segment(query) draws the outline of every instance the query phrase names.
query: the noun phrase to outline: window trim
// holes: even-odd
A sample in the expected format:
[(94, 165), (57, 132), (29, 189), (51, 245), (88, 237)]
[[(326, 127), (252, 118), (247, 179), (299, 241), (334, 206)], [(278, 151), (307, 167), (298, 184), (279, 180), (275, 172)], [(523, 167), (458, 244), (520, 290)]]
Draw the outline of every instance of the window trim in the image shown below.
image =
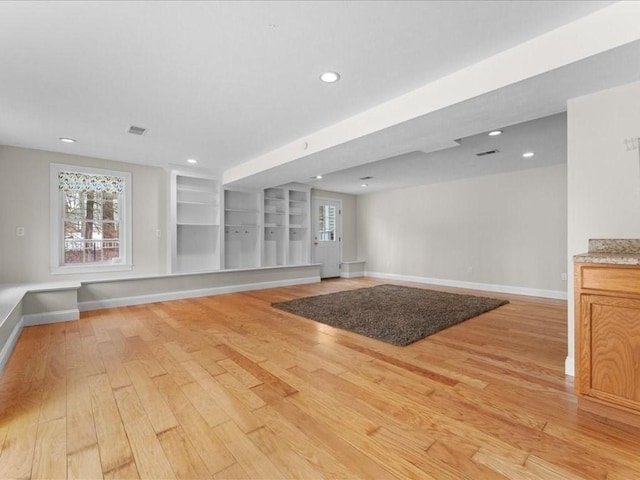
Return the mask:
[[(95, 168), (77, 165), (51, 163), (50, 169), (50, 274), (95, 273), (118, 271), (129, 271), (133, 268), (132, 260), (132, 229), (131, 212), (132, 206), (131, 189), (132, 176), (130, 172), (126, 172)], [(74, 265), (64, 265), (63, 260), (64, 239), (62, 237), (62, 193), (59, 189), (58, 174), (63, 171), (70, 171), (93, 175), (104, 175), (120, 177), (124, 179), (124, 199), (121, 203), (123, 207), (119, 213), (120, 217), (119, 223), (122, 237), (120, 258), (124, 261), (117, 263), (93, 263)]]

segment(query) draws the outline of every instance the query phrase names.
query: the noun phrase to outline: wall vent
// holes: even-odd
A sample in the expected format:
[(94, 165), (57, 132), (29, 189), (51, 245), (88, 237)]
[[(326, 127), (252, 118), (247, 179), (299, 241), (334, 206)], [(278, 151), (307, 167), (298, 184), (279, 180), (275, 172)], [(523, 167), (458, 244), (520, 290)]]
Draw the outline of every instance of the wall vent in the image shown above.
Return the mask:
[(361, 177), (360, 180), (369, 180), (373, 178), (372, 176), (363, 176), (365, 177)]
[(141, 127), (131, 125), (128, 131), (130, 134), (137, 135), (141, 136), (146, 134), (148, 130), (148, 129)]
[(483, 156), (495, 154), (499, 152), (499, 150), (498, 149), (494, 149), (488, 151), (476, 153), (476, 156), (480, 157)]

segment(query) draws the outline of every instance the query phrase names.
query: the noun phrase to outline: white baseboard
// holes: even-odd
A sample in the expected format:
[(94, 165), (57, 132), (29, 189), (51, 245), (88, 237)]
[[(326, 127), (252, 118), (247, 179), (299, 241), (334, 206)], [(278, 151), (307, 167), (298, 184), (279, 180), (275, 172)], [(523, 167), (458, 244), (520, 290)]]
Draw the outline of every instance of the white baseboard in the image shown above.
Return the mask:
[(567, 292), (558, 291), (535, 289), (522, 287), (470, 282), (404, 275), (366, 271), (365, 276), (369, 277), (421, 283), (460, 288), (497, 292), (521, 295), (556, 299), (567, 300)]
[(340, 275), (341, 278), (352, 278), (363, 277), (365, 276), (364, 272), (344, 272), (340, 273)]
[(59, 311), (49, 312), (34, 314), (29, 314), (23, 315), (22, 320), (25, 327), (70, 321), (79, 320), (79, 309), (70, 309)]
[(3, 371), (14, 349), (21, 332), (22, 332), (24, 321), (22, 317), (17, 323), (11, 333), (7, 341), (4, 345), (0, 351), (0, 375)]
[(575, 376), (575, 364), (574, 359), (575, 358), (567, 356), (565, 360), (565, 374), (571, 376)]
[(303, 284), (316, 283), (320, 282), (320, 276), (316, 277), (310, 277), (264, 282), (216, 287), (201, 289), (162, 293), (145, 295), (130, 297), (124, 297), (92, 301), (78, 302), (79, 311), (85, 311), (151, 303), (223, 294), (288, 286)]

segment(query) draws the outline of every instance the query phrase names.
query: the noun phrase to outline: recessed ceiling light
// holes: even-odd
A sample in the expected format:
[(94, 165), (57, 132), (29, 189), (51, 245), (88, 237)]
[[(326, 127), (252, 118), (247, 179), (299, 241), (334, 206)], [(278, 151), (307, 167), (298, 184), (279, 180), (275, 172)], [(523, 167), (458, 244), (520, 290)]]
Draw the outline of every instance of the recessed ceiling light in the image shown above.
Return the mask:
[(527, 158), (533, 157), (536, 154), (533, 152), (526, 152), (522, 154), (522, 157)]
[(325, 72), (320, 75), (320, 80), (326, 83), (333, 83), (337, 82), (340, 78), (340, 76), (337, 72), (329, 71)]
[(324, 177), (321, 175), (316, 175), (314, 178), (318, 180), (322, 179)]
[(495, 130), (488, 133), (489, 136), (497, 136), (502, 134), (504, 132), (501, 130)]
[(188, 159), (187, 162), (191, 164), (196, 164), (197, 162), (197, 160), (195, 159)]
[(368, 184), (364, 183), (360, 185), (362, 186), (360, 187), (364, 188), (368, 187)]
[(75, 143), (76, 141), (75, 139), (63, 137), (61, 137), (58, 139), (62, 142), (67, 143)]

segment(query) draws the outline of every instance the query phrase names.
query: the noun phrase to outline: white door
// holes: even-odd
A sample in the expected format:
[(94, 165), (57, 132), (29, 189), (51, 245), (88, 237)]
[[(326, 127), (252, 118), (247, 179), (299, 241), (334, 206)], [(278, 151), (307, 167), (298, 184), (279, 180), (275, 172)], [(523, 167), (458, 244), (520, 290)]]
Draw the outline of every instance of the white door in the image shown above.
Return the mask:
[(321, 264), (321, 269), (320, 274), (321, 278), (339, 277), (340, 273), (341, 251), (341, 200), (314, 197), (312, 204), (313, 240), (312, 253), (313, 251), (313, 262)]

